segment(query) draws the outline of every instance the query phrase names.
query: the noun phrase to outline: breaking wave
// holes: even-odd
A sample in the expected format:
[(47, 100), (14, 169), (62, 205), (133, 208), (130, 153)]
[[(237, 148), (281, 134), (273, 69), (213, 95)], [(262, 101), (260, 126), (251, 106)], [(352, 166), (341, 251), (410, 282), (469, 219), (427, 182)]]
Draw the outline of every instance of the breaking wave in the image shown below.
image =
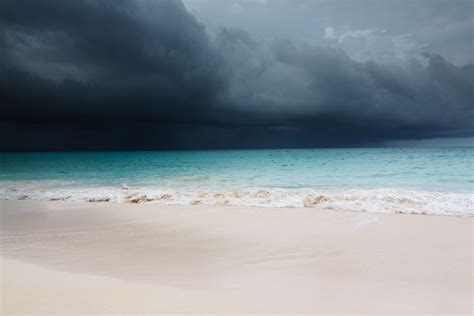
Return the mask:
[(121, 188), (112, 187), (90, 188), (73, 188), (65, 186), (61, 187), (49, 188), (42, 186), (24, 186), (20, 187), (2, 186), (0, 190), (0, 199), (7, 200), (33, 200), (79, 202), (145, 203), (163, 205), (251, 206), (256, 207), (302, 207), (326, 210), (335, 210), (386, 213), (400, 213), (465, 216), (474, 216), (474, 194), (470, 192), (446, 192), (396, 189), (389, 188), (383, 189), (357, 189), (335, 190), (303, 189), (259, 188), (218, 190), (182, 190), (167, 188), (129, 188), (125, 186)]

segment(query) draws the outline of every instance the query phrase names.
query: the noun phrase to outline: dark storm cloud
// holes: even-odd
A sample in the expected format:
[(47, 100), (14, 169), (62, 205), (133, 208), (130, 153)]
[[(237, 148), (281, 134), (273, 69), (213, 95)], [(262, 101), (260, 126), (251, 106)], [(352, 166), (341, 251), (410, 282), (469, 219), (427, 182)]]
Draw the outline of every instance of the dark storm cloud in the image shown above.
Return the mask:
[(180, 2), (173, 0), (151, 1), (122, 1), (2, 0), (0, 4), (0, 131), (4, 136), (0, 141), (0, 148), (11, 150), (202, 148), (344, 146), (375, 145), (387, 140), (474, 136), (473, 119), (474, 66), (457, 67), (435, 54), (425, 54), (422, 60), (410, 60), (402, 65), (385, 65), (374, 62), (356, 62), (340, 48), (316, 46), (286, 39), (263, 41), (240, 29), (222, 28), (212, 36)]
[[(143, 2), (143, 6), (138, 6), (139, 2), (125, 1), (2, 1), (0, 8), (4, 39), (10, 46), (7, 52), (13, 62), (4, 66), (2, 78), (10, 85), (3, 92), (7, 95), (12, 92), (12, 97), (20, 98), (19, 103), (31, 106), (35, 118), (43, 112), (42, 106), (33, 102), (43, 103), (57, 113), (44, 113), (44, 115), (56, 115), (63, 112), (75, 115), (103, 114), (115, 116), (124, 114), (118, 108), (123, 108), (126, 116), (129, 109), (143, 108), (150, 112), (161, 112), (162, 108), (154, 105), (161, 103), (171, 103), (176, 106), (190, 107), (198, 99), (208, 103), (207, 98), (212, 97), (219, 85), (217, 58), (208, 46), (208, 38), (202, 26), (177, 1)], [(33, 85), (31, 93), (22, 86), (22, 81)], [(11, 107), (21, 112), (17, 102), (9, 102)], [(29, 97), (33, 100), (21, 100)]]

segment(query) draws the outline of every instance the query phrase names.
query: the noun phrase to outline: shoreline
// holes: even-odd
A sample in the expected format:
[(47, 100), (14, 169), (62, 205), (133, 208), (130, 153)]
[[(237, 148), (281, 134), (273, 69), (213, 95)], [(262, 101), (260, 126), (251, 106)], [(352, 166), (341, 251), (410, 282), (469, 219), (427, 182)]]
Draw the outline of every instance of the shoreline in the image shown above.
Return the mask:
[(271, 208), (137, 205), (104, 203), (75, 204), (62, 202), (0, 201), (0, 225), (3, 302), (2, 313), (119, 313), (169, 312), (198, 313), (214, 312), (228, 313), (470, 313), (472, 309), (473, 218), (328, 211), (305, 208)]
[(473, 217), (474, 194), (470, 191), (438, 191), (392, 188), (328, 189), (304, 188), (272, 188), (260, 187), (238, 188), (190, 188), (184, 187), (180, 189), (171, 187), (55, 187), (47, 182), (41, 182), (30, 186), (10, 186), (0, 189), (0, 200), (23, 200), (76, 203), (104, 203), (108, 202), (120, 204), (151, 204), (161, 206), (194, 206), (217, 207), (228, 206), (241, 207), (284, 208), (308, 208), (316, 210), (349, 211), (375, 213), (396, 213), (430, 215), (463, 216)]

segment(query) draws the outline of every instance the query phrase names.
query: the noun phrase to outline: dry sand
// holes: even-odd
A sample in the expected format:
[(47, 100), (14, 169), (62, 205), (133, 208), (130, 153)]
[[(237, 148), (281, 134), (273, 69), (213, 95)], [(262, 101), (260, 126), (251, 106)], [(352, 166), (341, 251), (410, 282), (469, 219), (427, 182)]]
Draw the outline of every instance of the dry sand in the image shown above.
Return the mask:
[(113, 204), (108, 203), (70, 204), (56, 202), (0, 201), (1, 284), (2, 314), (21, 313), (182, 313), (376, 313), (419, 314), (424, 313), (471, 314), (473, 298), (473, 218), (320, 211), (309, 209), (278, 209), (195, 206), (191, 207)]

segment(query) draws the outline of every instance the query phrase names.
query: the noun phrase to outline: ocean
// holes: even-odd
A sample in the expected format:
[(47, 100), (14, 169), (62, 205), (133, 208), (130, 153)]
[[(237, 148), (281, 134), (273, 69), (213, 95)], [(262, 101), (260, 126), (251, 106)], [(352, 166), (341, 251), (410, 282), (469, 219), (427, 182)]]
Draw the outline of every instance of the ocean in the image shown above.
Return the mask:
[(0, 153), (0, 199), (25, 199), (82, 202), (148, 203), (168, 205), (220, 205), (278, 207), (310, 207), (316, 209), (394, 213), (405, 213), (474, 216), (474, 148), (374, 148), (368, 149), (233, 150), (208, 151), (89, 152), (53, 153)]

